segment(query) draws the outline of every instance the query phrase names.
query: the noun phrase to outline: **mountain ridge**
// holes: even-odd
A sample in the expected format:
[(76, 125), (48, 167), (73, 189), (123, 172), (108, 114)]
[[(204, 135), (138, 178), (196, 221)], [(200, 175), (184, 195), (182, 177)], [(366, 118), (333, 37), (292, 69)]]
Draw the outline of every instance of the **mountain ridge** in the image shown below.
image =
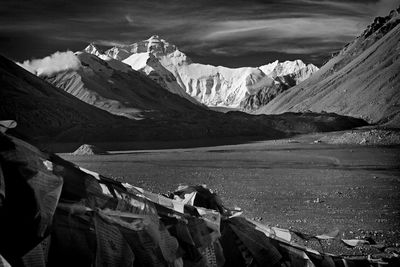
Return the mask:
[(317, 72), (307, 80), (300, 84), (289, 89), (255, 112), (257, 114), (277, 114), (290, 111), (297, 112), (311, 111), (316, 112), (331, 112), (365, 119), (371, 123), (385, 124), (391, 127), (400, 127), (400, 58), (399, 54), (400, 32), (400, 8), (383, 18), (378, 18), (359, 36), (353, 41), (348, 44), (335, 56), (330, 60)]
[[(157, 36), (153, 36), (148, 39), (129, 45), (110, 48), (103, 54), (128, 64), (135, 70), (141, 71), (170, 91), (186, 98), (189, 96), (199, 102), (212, 107), (218, 106), (243, 109), (247, 109), (250, 107), (245, 106), (246, 98), (255, 95), (260, 91), (273, 87), (282, 80), (274, 78), (280, 76), (287, 76), (286, 79), (291, 79), (295, 81), (288, 83), (284, 87), (286, 90), (288, 84), (296, 84), (310, 77), (318, 68), (311, 64), (306, 65), (300, 60), (294, 61), (276, 62), (258, 67), (229, 68), (221, 66), (215, 66), (195, 63), (174, 45)], [(152, 56), (151, 63), (147, 64), (147, 60)], [(275, 63), (274, 68), (268, 68)], [(293, 75), (287, 77), (288, 73)], [(175, 76), (174, 80), (170, 75)], [(158, 65), (155, 69), (154, 65)]]

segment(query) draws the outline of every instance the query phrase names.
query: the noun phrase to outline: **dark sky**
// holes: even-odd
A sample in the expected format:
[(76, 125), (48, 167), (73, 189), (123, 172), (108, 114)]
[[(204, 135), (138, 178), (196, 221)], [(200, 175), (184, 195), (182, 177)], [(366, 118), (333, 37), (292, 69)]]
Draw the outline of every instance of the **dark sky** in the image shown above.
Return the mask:
[(363, 31), (367, 25), (371, 23), (374, 17), (387, 15), (390, 10), (399, 5), (399, 0), (77, 0), (0, 0), (0, 53), (14, 60), (19, 61), (46, 56), (56, 51), (81, 50), (90, 42), (106, 45), (128, 44), (157, 35), (176, 45), (196, 62), (235, 67), (240, 66), (259, 66), (275, 60), (291, 60), (299, 58), (306, 62), (321, 65), (330, 55)]

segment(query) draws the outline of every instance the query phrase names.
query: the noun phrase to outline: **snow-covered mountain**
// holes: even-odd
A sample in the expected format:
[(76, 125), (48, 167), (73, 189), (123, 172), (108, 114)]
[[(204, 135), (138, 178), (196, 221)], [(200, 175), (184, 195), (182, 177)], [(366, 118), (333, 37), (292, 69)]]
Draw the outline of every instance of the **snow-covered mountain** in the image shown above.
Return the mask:
[(94, 45), (90, 45), (84, 50), (88, 52), (76, 52), (74, 55), (80, 63), (78, 68), (68, 69), (44, 76), (42, 78), (59, 88), (69, 93), (83, 101), (114, 114), (136, 119), (147, 118), (159, 118), (172, 116), (174, 114), (188, 112), (196, 112), (196, 107), (200, 110), (200, 106), (192, 106), (188, 101), (166, 91), (157, 84), (141, 73), (134, 70), (128, 65), (118, 60), (111, 58), (106, 55), (101, 53)]
[[(249, 97), (256, 96), (260, 92), (279, 86), (285, 90), (290, 85), (295, 85), (311, 76), (318, 68), (312, 64), (306, 65), (301, 60), (281, 62), (276, 61), (270, 64), (258, 67), (231, 68), (194, 63), (174, 45), (157, 36), (153, 36), (148, 39), (130, 45), (114, 47), (104, 52), (100, 57), (110, 57), (124, 62), (136, 70), (143, 72), (166, 89), (174, 93), (187, 98), (188, 96), (208, 106), (221, 106), (235, 108), (252, 109), (246, 104)], [(99, 57), (98, 50), (88, 46), (86, 51)]]
[(178, 83), (175, 77), (161, 62), (160, 58), (164, 58), (164, 55), (169, 55), (169, 59), (163, 60), (164, 63), (180, 65), (179, 59), (186, 62), (186, 56), (182, 53), (180, 53), (175, 46), (168, 43), (156, 36), (152, 36), (150, 39), (130, 45), (119, 47), (114, 47), (106, 51), (102, 52), (93, 44), (91, 44), (84, 49), (85, 52), (95, 55), (103, 59), (111, 58), (125, 63), (131, 66), (135, 70), (140, 71), (145, 74), (164, 88), (171, 92), (187, 99), (194, 103), (198, 104), (198, 102), (188, 95), (182, 87)]
[(126, 64), (130, 65), (134, 70), (141, 71), (154, 81), (161, 85), (165, 89), (171, 92), (187, 99), (195, 103), (199, 103), (189, 96), (178, 83), (174, 75), (162, 65), (158, 59), (151, 53), (137, 53), (130, 56), (122, 61)]
[[(133, 70), (128, 65), (121, 63), (121, 61), (113, 59), (113, 58), (106, 55), (102, 52), (92, 43), (85, 48), (83, 52), (85, 52), (89, 54), (92, 54), (107, 62), (107, 66), (108, 65), (115, 70), (126, 72), (130, 72)], [(80, 53), (78, 52), (78, 54), (82, 54)]]
[(340, 114), (363, 118), (373, 123), (387, 123), (391, 126), (400, 127), (400, 17), (398, 8), (385, 17), (379, 17), (358, 37), (346, 46), (309, 79), (279, 95), (265, 106), (256, 112), (260, 114), (280, 113), (290, 111), (334, 112)]
[(292, 87), (304, 81), (312, 75), (319, 70), (315, 65), (311, 64), (306, 65), (300, 60), (293, 61), (288, 61), (282, 62), (276, 61), (272, 63), (258, 67), (266, 74), (274, 79), (273, 85), (260, 89), (256, 93), (252, 94), (247, 94), (245, 98), (241, 104), (242, 109), (251, 111), (260, 108), (268, 103), (278, 95)]
[(297, 84), (305, 80), (318, 70), (318, 69), (315, 65), (311, 64), (306, 65), (305, 63), (299, 60), (280, 62), (278, 60), (274, 62), (266, 65), (264, 65), (259, 67), (264, 73), (274, 78), (279, 77), (285, 77), (289, 76), (293, 77), (293, 81)]

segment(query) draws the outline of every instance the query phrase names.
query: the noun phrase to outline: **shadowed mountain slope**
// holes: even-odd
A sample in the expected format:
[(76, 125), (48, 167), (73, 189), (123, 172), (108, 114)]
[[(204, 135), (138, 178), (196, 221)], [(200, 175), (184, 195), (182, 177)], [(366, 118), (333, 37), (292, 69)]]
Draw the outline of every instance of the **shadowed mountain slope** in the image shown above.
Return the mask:
[[(115, 129), (123, 125), (127, 127), (135, 125), (135, 122), (125, 118), (114, 115), (83, 102), (70, 94), (54, 86), (25, 70), (6, 58), (0, 56), (0, 99), (1, 103), (0, 108), (0, 118), (3, 119), (7, 118), (16, 120), (19, 124), (13, 133), (33, 141), (42, 141), (49, 139), (56, 141), (85, 140), (103, 140), (118, 133)], [(121, 133), (121, 138), (128, 137), (126, 133)]]

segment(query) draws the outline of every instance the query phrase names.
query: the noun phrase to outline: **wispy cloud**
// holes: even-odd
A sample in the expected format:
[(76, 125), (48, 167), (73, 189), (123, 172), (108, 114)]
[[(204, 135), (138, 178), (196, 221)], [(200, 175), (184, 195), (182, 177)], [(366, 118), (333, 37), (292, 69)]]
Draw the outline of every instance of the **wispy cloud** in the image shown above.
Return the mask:
[(177, 45), (187, 53), (216, 59), (224, 57), (256, 52), (260, 54), (274, 52), (301, 55), (312, 54), (314, 63), (323, 62), (323, 56), (339, 48), (356, 36), (371, 22), (376, 15), (384, 15), (397, 4), (398, 0), (225, 0), (199, 0), (195, 1), (177, 0), (137, 0), (133, 1), (119, 0), (73, 0), (69, 1), (57, 0), (20, 1), (10, 0), (1, 0), (0, 5), (0, 52), (17, 59), (41, 55), (46, 51), (50, 53), (58, 49), (82, 50), (85, 42), (97, 42), (103, 45), (111, 45), (132, 43), (156, 34)]
[(132, 15), (128, 14), (124, 16), (127, 22), (130, 24), (134, 23), (134, 19)]
[(225, 21), (216, 23), (214, 29), (204, 37), (207, 40), (233, 39), (240, 38), (245, 38), (258, 36), (264, 39), (273, 38), (284, 38), (305, 37), (320, 38), (321, 40), (334, 39), (338, 37), (349, 36), (353, 37), (363, 29), (356, 25), (358, 25), (359, 20), (348, 18), (337, 18), (321, 17), (317, 18), (313, 17), (307, 18), (290, 18), (276, 19), (254, 20)]
[(115, 40), (95, 40), (94, 43), (105, 46), (121, 46), (129, 44), (128, 42), (122, 42)]

